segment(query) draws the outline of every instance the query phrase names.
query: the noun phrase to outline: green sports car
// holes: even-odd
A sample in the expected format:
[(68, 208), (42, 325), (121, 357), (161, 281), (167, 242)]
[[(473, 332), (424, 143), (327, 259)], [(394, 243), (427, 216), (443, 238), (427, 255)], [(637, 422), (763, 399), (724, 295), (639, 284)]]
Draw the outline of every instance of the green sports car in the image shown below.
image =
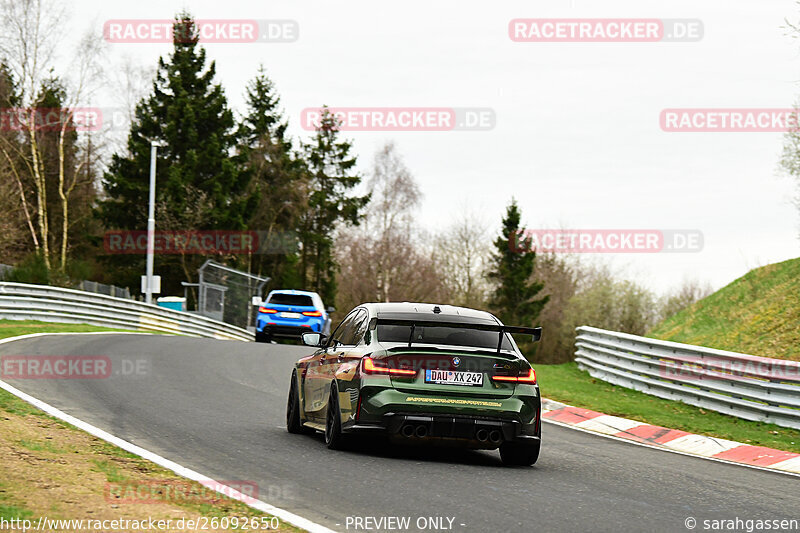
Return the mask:
[(317, 333), (303, 333), (303, 343), (318, 348), (313, 354), (298, 360), (292, 373), (287, 406), (287, 428), (290, 433), (324, 432), (326, 445), (332, 449), (342, 448), (348, 438), (357, 433), (380, 432), (402, 441), (452, 443), (478, 449), (499, 449), (503, 463), (509, 465), (533, 465), (539, 456), (541, 433), (541, 401), (535, 373), (513, 340), (511, 333), (532, 334), (534, 342), (540, 338), (541, 328), (505, 326), (490, 313), (466, 308), (419, 303), (369, 303), (358, 306), (349, 313), (329, 338)]

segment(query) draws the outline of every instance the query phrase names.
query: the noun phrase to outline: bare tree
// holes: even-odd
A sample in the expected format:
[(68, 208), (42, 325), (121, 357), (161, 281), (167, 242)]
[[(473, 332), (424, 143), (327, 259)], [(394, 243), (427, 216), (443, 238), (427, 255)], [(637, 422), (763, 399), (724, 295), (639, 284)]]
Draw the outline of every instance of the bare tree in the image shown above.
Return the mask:
[(393, 142), (387, 142), (375, 155), (372, 174), (367, 184), (371, 191), (372, 199), (367, 209), (364, 225), (365, 231), (371, 236), (374, 248), (377, 288), (376, 298), (380, 301), (390, 301), (390, 292), (402, 269), (403, 257), (396, 254), (398, 250), (407, 247), (409, 239), (413, 239), (412, 214), (419, 206), (422, 195), (420, 189), (399, 155)]
[(105, 81), (112, 89), (115, 100), (120, 109), (112, 111), (110, 120), (103, 120), (103, 136), (109, 139), (115, 153), (128, 152), (127, 139), (127, 133), (135, 118), (136, 105), (145, 98), (152, 89), (153, 81), (155, 77), (155, 68), (137, 64), (130, 56), (123, 56), (119, 61), (119, 65), (105, 73)]
[[(15, 211), (21, 211), (22, 218), (20, 227), (27, 226), (33, 244), (38, 247), (38, 239), (29, 207), (29, 192), (23, 184), (23, 179), (19, 171), (20, 164), (23, 160), (23, 148), (19, 133), (12, 127), (13, 107), (17, 105), (17, 86), (9, 69), (5, 64), (0, 64), (0, 109), (3, 113), (3, 120), (8, 127), (0, 128), (0, 178), (3, 182), (3, 198), (8, 208), (1, 211), (9, 214)], [(3, 248), (8, 251), (10, 243), (15, 240), (12, 236), (14, 226), (9, 225), (17, 218), (9, 215), (5, 220), (3, 233), (5, 240)], [(21, 205), (21, 210), (16, 209)]]
[(611, 267), (609, 263), (599, 258), (591, 259), (582, 254), (571, 254), (548, 252), (539, 252), (536, 258), (536, 270), (533, 279), (544, 283), (543, 293), (550, 297), (539, 317), (539, 321), (545, 332), (541, 342), (536, 344), (535, 362), (546, 364), (563, 363), (574, 359), (576, 327), (586, 325), (640, 335), (644, 335), (659, 319), (658, 305), (654, 294), (641, 284), (625, 279), (625, 271)]
[(26, 132), (29, 138), (30, 155), (26, 162), (27, 170), (32, 174), (36, 195), (37, 220), (39, 235), (35, 242), (37, 249), (43, 253), (45, 263), (50, 269), (49, 248), (49, 233), (47, 211), (47, 192), (36, 131), (37, 118), (36, 113), (38, 103), (39, 90), (53, 63), (57, 46), (63, 36), (63, 22), (66, 18), (62, 5), (55, 1), (39, 0), (3, 0), (0, 4), (0, 26), (5, 29), (0, 34), (0, 52), (19, 85), (21, 107), (29, 110), (30, 115), (26, 123)]
[(574, 337), (576, 327), (586, 325), (643, 336), (655, 323), (657, 319), (655, 296), (645, 287), (632, 281), (623, 279), (607, 265), (599, 264), (584, 269), (576, 292), (569, 300), (564, 311), (563, 334)]
[[(75, 56), (75, 66), (69, 70), (77, 73), (74, 78), (74, 84), (68, 91), (68, 100), (65, 104), (66, 111), (60, 127), (58, 142), (58, 190), (62, 211), (61, 245), (60, 256), (60, 271), (65, 271), (67, 258), (69, 235), (69, 200), (72, 193), (79, 184), (80, 175), (92, 177), (90, 172), (81, 173), (81, 168), (85, 162), (90, 160), (90, 156), (85, 159), (81, 158), (76, 168), (72, 169), (69, 179), (65, 170), (65, 160), (64, 143), (68, 130), (75, 125), (74, 109), (80, 104), (82, 100), (90, 98), (94, 91), (91, 82), (100, 78), (101, 72), (99, 61), (102, 56), (101, 43), (98, 36), (91, 33), (85, 34), (81, 40), (78, 50)], [(89, 145), (88, 149), (91, 153), (91, 141), (88, 140)]]
[(436, 237), (435, 252), (436, 262), (453, 303), (468, 307), (481, 308), (485, 307), (489, 292), (489, 286), (486, 275), (491, 253), (488, 225), (480, 216), (469, 209), (463, 208), (458, 219)]
[[(32, 234), (35, 249), (42, 254), (46, 267), (51, 269), (51, 260), (47, 189), (47, 170), (39, 135), (42, 124), (41, 100), (45, 81), (53, 78), (57, 51), (62, 45), (69, 19), (62, 3), (55, 0), (0, 0), (0, 20), (4, 29), (0, 34), (0, 54), (19, 86), (19, 106), (25, 110), (23, 124), (27, 140), (25, 154), (11, 154), (11, 144), (4, 143), (3, 154), (8, 162), (14, 166), (13, 173), (22, 189), (23, 175), (30, 175), (34, 190), (36, 224), (38, 231)], [(58, 193), (62, 214), (61, 241), (59, 264), (62, 273), (65, 268), (68, 249), (69, 211), (69, 197), (78, 185), (80, 168), (68, 170), (65, 166), (67, 155), (64, 149), (65, 139), (75, 125), (74, 107), (90, 95), (91, 82), (99, 73), (100, 45), (99, 37), (87, 34), (81, 41), (66, 75), (58, 78), (65, 82), (67, 99), (57, 114), (57, 164)], [(23, 189), (20, 199), (29, 227), (33, 224)], [(53, 128), (52, 124), (43, 124), (47, 128)]]
[[(780, 167), (783, 172), (795, 179), (797, 193), (794, 199), (795, 206), (800, 210), (800, 130), (796, 127), (784, 133), (784, 140), (782, 154), (780, 162)], [(796, 116), (800, 117), (800, 101), (794, 107)], [(791, 28), (800, 35), (800, 30), (794, 27)]]
[(338, 285), (337, 305), (345, 309), (366, 301), (432, 300), (444, 297), (445, 291), (431, 254), (427, 252), (423, 236), (413, 222), (413, 217), (422, 197), (421, 191), (397, 152), (394, 143), (388, 142), (376, 154), (371, 176), (367, 183), (372, 195), (362, 225), (339, 232), (336, 244), (336, 253), (340, 271)]
[(536, 268), (534, 274), (534, 281), (542, 282), (544, 286), (541, 294), (550, 297), (539, 315), (539, 322), (545, 333), (535, 347), (536, 361), (542, 363), (564, 362), (571, 360), (574, 349), (574, 334), (570, 331), (566, 331), (563, 327), (567, 305), (578, 290), (580, 280), (586, 276), (587, 268), (580, 261), (578, 256), (570, 254), (561, 254), (550, 252), (538, 252), (536, 258)]
[[(6, 261), (9, 257), (16, 258), (19, 252), (24, 249), (28, 235), (26, 229), (26, 216), (29, 221), (29, 214), (19, 209), (18, 190), (13, 180), (0, 180), (0, 213), (4, 213), (0, 220), (0, 256)], [(6, 176), (13, 175), (12, 168), (4, 159), (0, 159), (0, 174)]]
[(374, 159), (372, 173), (367, 183), (368, 188), (372, 191), (372, 196), (364, 226), (375, 232), (376, 236), (381, 237), (392, 232), (407, 230), (411, 227), (413, 213), (418, 208), (422, 198), (422, 194), (417, 183), (405, 165), (393, 142), (389, 141), (377, 152)]
[(693, 279), (685, 279), (682, 284), (669, 292), (660, 299), (659, 312), (659, 319), (664, 320), (690, 306), (713, 293), (713, 289), (707, 282), (702, 284), (699, 280)]

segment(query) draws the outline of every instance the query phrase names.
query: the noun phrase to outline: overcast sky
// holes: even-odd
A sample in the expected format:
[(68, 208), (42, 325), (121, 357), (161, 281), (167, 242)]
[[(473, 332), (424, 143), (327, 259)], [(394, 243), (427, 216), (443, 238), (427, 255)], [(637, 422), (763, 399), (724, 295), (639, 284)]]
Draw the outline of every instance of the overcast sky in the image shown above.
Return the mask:
[[(299, 24), (299, 39), (290, 43), (209, 43), (206, 47), (233, 108), (242, 110), (244, 87), (262, 62), (277, 86), (293, 135), (310, 135), (298, 126), (302, 109), (323, 104), (335, 107), (477, 107), (494, 109), (497, 125), (489, 131), (391, 132), (349, 132), (364, 171), (380, 144), (393, 138), (425, 194), (419, 218), (429, 231), (448, 225), (465, 207), (480, 214), (494, 231), (512, 195), (517, 199), (529, 228), (696, 229), (704, 232), (703, 252), (614, 255), (605, 257), (658, 292), (680, 283), (685, 277), (707, 280), (717, 289), (756, 266), (800, 256), (800, 212), (791, 204), (794, 183), (777, 172), (783, 135), (773, 132), (664, 133), (658, 122), (663, 108), (787, 108), (800, 94), (800, 42), (787, 35), (784, 18), (800, 19), (800, 8), (791, 0), (703, 1), (604, 1), (584, 0), (479, 2), (463, 0), (441, 1), (204, 1), (138, 0), (134, 2), (79, 0), (71, 4), (74, 35), (93, 24), (99, 31), (107, 19), (170, 18), (186, 7), (197, 19), (290, 19)], [(695, 42), (554, 43), (514, 42), (508, 36), (508, 21), (517, 18), (593, 18), (700, 19), (704, 38)], [(140, 65), (152, 66), (171, 50), (168, 44), (109, 43), (110, 69), (125, 55)]]

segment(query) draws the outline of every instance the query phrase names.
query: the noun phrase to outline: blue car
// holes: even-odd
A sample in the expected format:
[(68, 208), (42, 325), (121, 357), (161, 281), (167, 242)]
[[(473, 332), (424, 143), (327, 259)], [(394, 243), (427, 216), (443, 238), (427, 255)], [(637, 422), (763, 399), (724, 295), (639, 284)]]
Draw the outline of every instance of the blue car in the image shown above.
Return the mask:
[(329, 313), (334, 311), (333, 307), (325, 308), (319, 294), (315, 292), (295, 290), (282, 289), (271, 291), (266, 299), (259, 308), (256, 323), (255, 342), (271, 342), (275, 337), (299, 339), (304, 332), (316, 332), (327, 336), (330, 332), (330, 321)]

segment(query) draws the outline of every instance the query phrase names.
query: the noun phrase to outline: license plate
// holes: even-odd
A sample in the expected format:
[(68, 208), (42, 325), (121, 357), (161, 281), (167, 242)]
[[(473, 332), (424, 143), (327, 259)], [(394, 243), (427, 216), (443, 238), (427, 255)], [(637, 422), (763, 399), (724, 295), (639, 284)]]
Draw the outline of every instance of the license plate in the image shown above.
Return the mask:
[(425, 383), (446, 384), (468, 386), (482, 386), (483, 382), (483, 373), (473, 372), (450, 371), (438, 370), (426, 370), (425, 379)]
[(299, 319), (302, 315), (300, 313), (288, 312), (281, 312), (280, 315), (281, 318)]

